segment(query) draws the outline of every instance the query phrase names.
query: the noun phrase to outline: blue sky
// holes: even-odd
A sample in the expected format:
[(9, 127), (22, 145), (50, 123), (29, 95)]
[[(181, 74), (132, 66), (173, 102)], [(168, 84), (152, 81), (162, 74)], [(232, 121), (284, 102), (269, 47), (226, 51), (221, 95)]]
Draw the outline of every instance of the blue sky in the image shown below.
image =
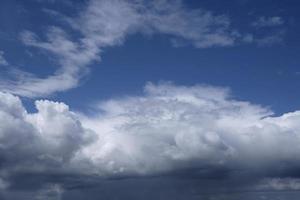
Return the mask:
[[(259, 38), (276, 37), (277, 39), (266, 44), (262, 42), (240, 43), (223, 47), (196, 48), (188, 41), (179, 41), (183, 44), (176, 48), (170, 41), (174, 37), (158, 33), (146, 34), (137, 33), (126, 37), (122, 44), (102, 49), (102, 62), (95, 61), (87, 66), (91, 71), (77, 87), (64, 93), (54, 93), (50, 98), (54, 100), (64, 101), (78, 109), (85, 109), (84, 106), (91, 101), (122, 95), (140, 93), (146, 82), (171, 81), (182, 85), (205, 84), (229, 87), (237, 98), (268, 106), (278, 113), (282, 113), (299, 108), (297, 90), (299, 83), (299, 75), (297, 54), (299, 46), (298, 3), (294, 1), (283, 2), (279, 1), (241, 1), (237, 0), (224, 3), (217, 1), (187, 1), (183, 3), (190, 9), (203, 9), (208, 10), (218, 15), (225, 15), (230, 19), (231, 27), (243, 34), (252, 34)], [(34, 1), (25, 2), (19, 1), (3, 1), (1, 8), (1, 48), (9, 65), (42, 77), (51, 74), (57, 67), (54, 58), (37, 48), (25, 46), (20, 40), (20, 33), (25, 30), (29, 30), (35, 33), (40, 37), (44, 38), (49, 26), (56, 26), (61, 27), (75, 37), (77, 33), (73, 30), (62, 19), (49, 13), (55, 11), (68, 16), (74, 16), (85, 2), (77, 0), (72, 6), (68, 3), (45, 1), (38, 2)], [(271, 19), (273, 17), (279, 17), (283, 22), (278, 25), (264, 27), (254, 27), (253, 24), (261, 18)], [(81, 96), (80, 101), (75, 97)]]
[(192, 0), (27, 0), (1, 0), (0, 7), (0, 199), (13, 200), (22, 198), (59, 200), (78, 199), (96, 199), (100, 194), (107, 199), (140, 199), (146, 197), (150, 199), (202, 199), (206, 200), (267, 199), (299, 199), (300, 181), (299, 174), (300, 110), (299, 94), (300, 80), (300, 36), (300, 2), (293, 0), (209, 0), (204, 1)]

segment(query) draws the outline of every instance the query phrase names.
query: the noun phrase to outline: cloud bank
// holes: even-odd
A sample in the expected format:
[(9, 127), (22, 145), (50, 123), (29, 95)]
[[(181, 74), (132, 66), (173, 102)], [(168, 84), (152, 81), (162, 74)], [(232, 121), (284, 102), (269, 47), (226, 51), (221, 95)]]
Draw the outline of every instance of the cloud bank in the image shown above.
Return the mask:
[[(114, 178), (139, 177), (161, 175), (190, 176), (200, 180), (210, 177), (216, 179), (230, 179), (238, 176), (240, 181), (245, 177), (251, 177), (251, 183), (254, 189), (263, 189), (272, 188), (278, 190), (285, 189), (298, 190), (299, 186), (300, 146), (299, 124), (300, 112), (297, 111), (274, 117), (269, 109), (243, 101), (232, 100), (228, 89), (198, 85), (189, 87), (173, 85), (168, 83), (155, 85), (150, 83), (145, 86), (145, 93), (141, 96), (132, 96), (104, 101), (94, 106), (94, 112), (91, 116), (71, 111), (66, 104), (44, 100), (35, 101), (37, 112), (28, 114), (19, 98), (7, 93), (0, 93), (0, 178), (0, 190), (4, 191), (18, 186), (17, 177), (28, 173), (32, 177), (39, 177), (51, 174), (51, 179), (43, 178), (41, 182), (46, 188), (52, 184), (64, 184), (72, 177), (80, 177), (79, 184), (87, 181)], [(253, 181), (254, 176), (259, 181)]]

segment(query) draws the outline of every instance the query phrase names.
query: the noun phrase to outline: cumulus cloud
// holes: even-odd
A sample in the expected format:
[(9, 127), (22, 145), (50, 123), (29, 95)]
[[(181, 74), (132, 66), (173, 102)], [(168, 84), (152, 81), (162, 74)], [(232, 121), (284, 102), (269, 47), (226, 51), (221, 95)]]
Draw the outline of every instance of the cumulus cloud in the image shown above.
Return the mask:
[(285, 22), (283, 18), (278, 16), (271, 17), (267, 17), (263, 16), (261, 17), (260, 17), (255, 21), (251, 23), (251, 26), (257, 29), (269, 29), (268, 33), (262, 34), (259, 32), (255, 33), (248, 33), (244, 35), (242, 40), (246, 43), (253, 43), (258, 45), (259, 46), (270, 46), (276, 44), (282, 44), (284, 41), (284, 35), (286, 34), (286, 30), (283, 26)]
[(264, 27), (270, 27), (279, 26), (284, 24), (284, 20), (280, 17), (278, 16), (268, 17), (262, 16), (252, 23), (252, 26), (259, 28)]
[(0, 155), (1, 169), (1, 174), (5, 177), (7, 170), (16, 172), (21, 171), (35, 171), (33, 172), (43, 171), (43, 169), (52, 169), (63, 168), (64, 164), (73, 157), (73, 154), (77, 151), (79, 147), (88, 142), (93, 135), (82, 127), (79, 121), (75, 118), (73, 113), (69, 111), (67, 106), (65, 104), (46, 101), (36, 101), (36, 107), (38, 112), (30, 115), (24, 108), (19, 98), (6, 93), (0, 93), (0, 145), (1, 151)]
[[(189, 88), (185, 87), (178, 87), (166, 84), (156, 86), (149, 83), (145, 89), (146, 96), (140, 97), (132, 97), (119, 100), (113, 100), (101, 103), (99, 107), (102, 114), (97, 117), (91, 118), (82, 117), (82, 123), (96, 132), (101, 139), (83, 149), (81, 153), (83, 157), (89, 157), (94, 166), (102, 166), (102, 169), (95, 169), (116, 173), (129, 173), (148, 174), (175, 170), (187, 167), (198, 168), (249, 168), (261, 170), (276, 165), (283, 169), (291, 167), (297, 168), (299, 164), (299, 159), (297, 159), (299, 137), (297, 133), (299, 127), (291, 121), (299, 116), (298, 112), (286, 114), (280, 117), (271, 117), (272, 112), (267, 109), (249, 103), (232, 100), (226, 90), (219, 88), (197, 86)], [(284, 125), (287, 120), (289, 125)]]
[[(38, 35), (28, 30), (24, 31), (21, 35), (21, 39), (25, 45), (34, 47), (50, 53), (56, 58), (58, 69), (54, 74), (44, 78), (40, 78), (33, 74), (25, 73), (21, 71), (12, 79), (2, 79), (0, 88), (1, 90), (23, 96), (32, 97), (48, 95), (55, 92), (64, 91), (77, 86), (81, 78), (88, 73), (88, 65), (95, 61), (99, 61), (101, 52), (106, 47), (122, 44), (128, 35), (136, 33), (152, 34), (157, 33), (165, 34), (171, 37), (173, 42), (180, 38), (184, 40), (198, 48), (204, 48), (216, 46), (233, 46), (240, 35), (230, 27), (230, 19), (226, 16), (213, 14), (212, 12), (201, 9), (192, 9), (188, 8), (179, 0), (174, 1), (164, 0), (147, 1), (141, 0), (128, 1), (126, 0), (91, 0), (87, 2), (86, 7), (74, 17), (61, 17), (74, 29), (70, 30), (63, 29), (59, 27), (49, 27), (46, 35), (46, 39), (40, 39)], [(72, 36), (67, 32), (75, 31), (79, 37)]]
[(126, 35), (137, 31), (151, 33), (161, 33), (176, 37), (181, 37), (190, 41), (197, 47), (202, 48), (214, 46), (224, 46), (233, 45), (236, 39), (230, 28), (230, 21), (227, 16), (221, 15), (216, 15), (209, 11), (198, 9), (191, 9), (186, 7), (180, 0), (172, 1), (165, 0), (145, 1), (141, 0), (131, 1), (125, 1), (115, 0), (111, 1), (91, 0), (87, 9), (78, 21), (73, 21), (73, 27), (78, 29), (86, 35), (87, 40), (96, 41), (100, 46), (113, 45), (117, 44), (123, 41)]
[[(37, 113), (28, 113), (19, 98), (7, 93), (1, 93), (0, 104), (0, 175), (3, 187), (15, 187), (19, 182), (18, 176), (25, 174), (32, 178), (22, 180), (40, 180), (42, 184), (58, 184), (67, 185), (71, 175), (79, 178), (76, 183), (90, 183), (98, 179), (108, 178), (135, 177), (164, 174), (173, 174), (202, 178), (213, 177), (217, 179), (236, 176), (243, 181), (243, 177), (274, 178), (297, 177), (297, 171), (300, 167), (299, 124), (300, 113), (297, 111), (274, 117), (271, 111), (258, 105), (232, 99), (227, 89), (200, 85), (190, 87), (178, 86), (167, 83), (156, 85), (150, 83), (145, 86), (145, 93), (141, 96), (132, 96), (104, 101), (94, 106), (95, 113), (88, 115), (71, 111), (66, 104), (44, 100), (36, 101)], [(287, 179), (271, 179), (271, 182), (259, 182), (257, 188), (275, 187), (279, 188), (298, 187), (298, 181)]]

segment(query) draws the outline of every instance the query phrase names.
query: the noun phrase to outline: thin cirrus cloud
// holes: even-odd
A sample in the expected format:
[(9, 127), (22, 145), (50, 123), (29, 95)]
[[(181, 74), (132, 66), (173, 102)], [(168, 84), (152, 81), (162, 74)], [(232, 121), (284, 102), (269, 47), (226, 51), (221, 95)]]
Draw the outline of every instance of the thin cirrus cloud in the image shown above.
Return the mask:
[(262, 16), (250, 24), (253, 27), (259, 30), (264, 29), (269, 30), (269, 33), (264, 35), (259, 35), (259, 36), (256, 34), (248, 33), (244, 35), (243, 40), (246, 43), (254, 43), (258, 45), (259, 46), (270, 46), (276, 44), (281, 44), (285, 41), (283, 40), (285, 33), (286, 35), (286, 29), (282, 26), (286, 23), (282, 17), (278, 16), (268, 17)]
[(252, 26), (259, 28), (266, 27), (272, 27), (279, 26), (284, 24), (284, 20), (280, 17), (279, 16), (269, 17), (262, 16), (252, 23)]
[[(148, 83), (145, 88), (145, 93), (141, 96), (128, 96), (123, 98), (106, 100), (94, 106), (95, 113), (91, 116), (71, 111), (66, 104), (44, 100), (36, 101), (37, 113), (28, 113), (17, 96), (6, 93), (0, 93), (0, 112), (1, 184), (1, 189), (5, 191), (15, 188), (18, 183), (16, 176), (21, 175), (23, 181), (26, 174), (37, 181), (40, 174), (51, 174), (52, 178), (48, 180), (44, 178), (39, 184), (50, 187), (61, 194), (70, 177), (81, 177), (78, 181), (83, 184), (92, 180), (111, 178), (140, 177), (165, 174), (172, 174), (176, 176), (182, 172), (199, 178), (230, 179), (236, 176), (245, 185), (255, 190), (299, 190), (299, 184), (297, 170), (300, 166), (299, 156), (300, 151), (299, 120), (300, 115), (299, 111), (284, 114), (277, 117), (272, 116), (272, 111), (251, 103), (232, 99), (227, 89), (198, 85), (189, 87), (173, 85), (169, 83), (156, 84)], [(238, 187), (234, 184), (229, 187)]]
[(8, 65), (8, 62), (6, 60), (4, 56), (4, 52), (2, 51), (0, 51), (0, 66), (3, 65)]
[(229, 17), (222, 15), (216, 15), (208, 11), (200, 9), (192, 9), (185, 7), (181, 1), (177, 0), (172, 2), (163, 0), (149, 1), (138, 0), (134, 1), (116, 0), (109, 1), (103, 0), (92, 0), (87, 3), (86, 8), (79, 13), (77, 17), (72, 18), (60, 16), (72, 27), (73, 31), (80, 33), (80, 37), (75, 38), (69, 35), (66, 30), (55, 26), (49, 27), (46, 36), (46, 40), (41, 40), (38, 35), (28, 30), (21, 33), (21, 39), (25, 45), (38, 48), (50, 53), (57, 59), (58, 70), (54, 74), (44, 78), (40, 78), (36, 75), (19, 71), (13, 79), (2, 78), (0, 82), (2, 91), (10, 92), (18, 95), (30, 97), (45, 96), (56, 92), (63, 91), (76, 87), (79, 83), (81, 78), (87, 74), (89, 70), (87, 66), (92, 63), (101, 59), (101, 51), (104, 47), (119, 45), (123, 43), (127, 36), (139, 32), (147, 34), (161, 33), (173, 37), (173, 44), (179, 38), (183, 39), (189, 42), (197, 48), (205, 48), (217, 46), (233, 46), (241, 36), (237, 31), (231, 29)]

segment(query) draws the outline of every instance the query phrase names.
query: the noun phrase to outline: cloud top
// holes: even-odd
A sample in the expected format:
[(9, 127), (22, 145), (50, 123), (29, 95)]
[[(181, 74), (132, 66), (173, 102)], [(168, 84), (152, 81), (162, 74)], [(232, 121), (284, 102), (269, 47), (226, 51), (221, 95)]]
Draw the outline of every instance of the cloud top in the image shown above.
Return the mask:
[(57, 173), (68, 172), (87, 175), (96, 174), (103, 177), (137, 175), (151, 175), (163, 173), (170, 173), (191, 168), (212, 170), (219, 169), (242, 169), (265, 174), (270, 173), (278, 177), (299, 168), (299, 127), (298, 122), (300, 115), (298, 111), (290, 113), (277, 117), (272, 117), (272, 112), (260, 106), (246, 102), (233, 100), (226, 89), (207, 86), (195, 86), (191, 87), (177, 86), (168, 83), (156, 85), (149, 83), (145, 88), (145, 95), (108, 100), (100, 103), (94, 108), (95, 112), (93, 117), (70, 111), (66, 104), (44, 100), (36, 101), (37, 113), (28, 113), (23, 106), (19, 98), (8, 93), (1, 93), (0, 108), (0, 116), (1, 160), (5, 163), (1, 169), (2, 173), (8, 175), (13, 172), (19, 171), (23, 172), (28, 171), (38, 172), (50, 170)]
[(263, 16), (259, 18), (254, 22), (253, 21), (252, 26), (259, 28), (264, 27), (272, 27), (279, 26), (284, 24), (284, 20), (280, 17), (279, 16), (267, 17)]

